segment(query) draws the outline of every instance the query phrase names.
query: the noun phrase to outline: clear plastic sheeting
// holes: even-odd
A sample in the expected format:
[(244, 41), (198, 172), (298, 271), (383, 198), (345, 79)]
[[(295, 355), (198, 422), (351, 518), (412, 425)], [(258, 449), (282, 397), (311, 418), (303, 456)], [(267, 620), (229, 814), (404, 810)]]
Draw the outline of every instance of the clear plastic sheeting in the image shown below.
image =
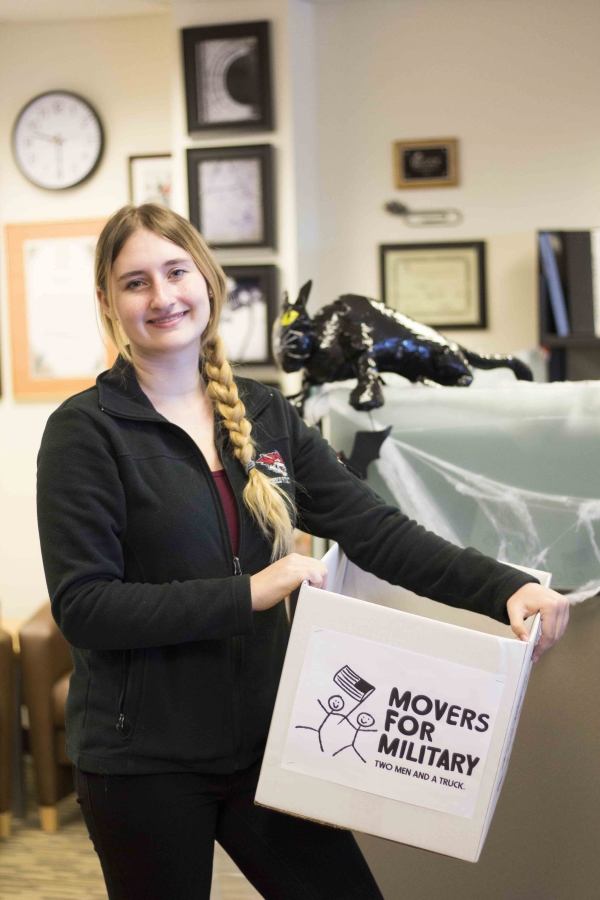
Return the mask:
[(553, 586), (570, 592), (570, 600), (576, 603), (600, 592), (600, 480), (599, 476), (600, 418), (600, 382), (553, 383), (549, 384), (504, 383), (486, 387), (481, 381), (476, 389), (414, 387), (400, 379), (385, 388), (385, 406), (371, 414), (355, 412), (348, 404), (349, 391), (346, 387), (328, 386), (311, 400), (307, 412), (314, 417), (329, 412), (326, 427), (332, 446), (350, 456), (356, 431), (380, 430), (392, 425), (392, 433), (382, 446), (379, 459), (369, 466), (368, 481), (378, 492), (428, 528), (460, 546), (472, 546), (501, 560), (553, 572)]
[[(536, 524), (538, 514), (567, 514), (573, 517), (575, 530), (581, 540), (588, 538), (600, 572), (600, 555), (594, 527), (600, 520), (600, 501), (546, 494), (515, 488), (450, 464), (389, 437), (382, 446), (379, 459), (374, 464), (399, 505), (408, 515), (419, 520), (424, 526), (462, 547), (462, 543), (438, 507), (424, 483), (409, 461), (411, 457), (419, 459), (443, 477), (458, 494), (472, 498), (496, 532), (498, 543), (496, 558), (502, 561), (518, 561), (519, 565), (552, 571), (547, 558), (551, 548), (543, 545)], [(600, 578), (590, 581), (568, 596), (572, 602), (581, 601), (600, 592)]]

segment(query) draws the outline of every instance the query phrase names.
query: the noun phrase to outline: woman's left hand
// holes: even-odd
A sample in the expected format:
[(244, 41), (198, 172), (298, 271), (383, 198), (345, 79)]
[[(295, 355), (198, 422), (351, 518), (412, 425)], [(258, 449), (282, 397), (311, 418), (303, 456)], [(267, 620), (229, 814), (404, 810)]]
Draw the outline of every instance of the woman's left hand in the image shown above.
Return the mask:
[(507, 611), (512, 629), (521, 640), (529, 641), (529, 632), (523, 620), (539, 612), (541, 616), (541, 636), (534, 650), (533, 661), (537, 661), (543, 652), (562, 636), (568, 623), (569, 613), (569, 603), (563, 596), (552, 590), (535, 583), (528, 583), (523, 586), (512, 595), (507, 602)]

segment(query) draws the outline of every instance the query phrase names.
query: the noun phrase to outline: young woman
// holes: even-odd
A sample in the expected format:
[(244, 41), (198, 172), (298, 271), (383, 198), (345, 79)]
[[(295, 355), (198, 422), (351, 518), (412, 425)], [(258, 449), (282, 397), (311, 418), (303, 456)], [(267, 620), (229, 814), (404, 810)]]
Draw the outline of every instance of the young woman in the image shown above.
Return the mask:
[(121, 354), (114, 368), (98, 377), (96, 386), (69, 399), (49, 419), (39, 455), (38, 508), (43, 559), (55, 618), (73, 648), (74, 666), (67, 707), (69, 757), (74, 763), (77, 792), (112, 900), (205, 900), (209, 897), (214, 839), (218, 840), (265, 899), (275, 900), (376, 900), (380, 893), (350, 833), (256, 807), (253, 798), (286, 647), (288, 624), (283, 598), (305, 581), (322, 588), (327, 584), (324, 563), (292, 553), (292, 525), (339, 542), (351, 560), (380, 577), (446, 603), (464, 606), (510, 623), (518, 636), (527, 639), (523, 618), (539, 610), (544, 622), (536, 657), (564, 632), (569, 609), (562, 597), (472, 549), (461, 550), (425, 530), (385, 503), (343, 465), (317, 431), (306, 426), (279, 392), (242, 377), (234, 381), (218, 331), (219, 314), (226, 295), (224, 274), (200, 236), (185, 219), (159, 206), (120, 209), (107, 224), (98, 242), (96, 276), (103, 326)]

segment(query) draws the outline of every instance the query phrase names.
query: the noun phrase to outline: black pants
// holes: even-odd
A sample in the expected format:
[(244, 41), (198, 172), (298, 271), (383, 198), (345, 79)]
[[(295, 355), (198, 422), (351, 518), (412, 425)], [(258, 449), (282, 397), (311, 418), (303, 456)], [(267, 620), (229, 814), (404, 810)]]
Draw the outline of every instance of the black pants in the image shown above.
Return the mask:
[(254, 806), (254, 798), (260, 766), (258, 762), (246, 770), (230, 775), (208, 775), (191, 773), (127, 776), (89, 774), (75, 769), (75, 786), (92, 842), (100, 859), (110, 900), (209, 900), (215, 838), (265, 900), (384, 900), (351, 833)]

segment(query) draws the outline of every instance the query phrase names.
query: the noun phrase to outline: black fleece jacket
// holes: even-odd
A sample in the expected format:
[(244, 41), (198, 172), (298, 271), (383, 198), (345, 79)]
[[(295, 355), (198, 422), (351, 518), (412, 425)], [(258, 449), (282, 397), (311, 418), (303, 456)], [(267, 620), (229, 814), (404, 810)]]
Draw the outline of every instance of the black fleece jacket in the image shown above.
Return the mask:
[[(185, 771), (227, 773), (251, 764), (264, 749), (290, 628), (283, 602), (264, 612), (252, 613), (250, 576), (269, 565), (271, 549), (244, 507), (241, 497), (248, 476), (230, 452), (221, 425), (216, 430), (217, 446), (238, 502), (240, 521), (239, 563), (234, 559), (224, 511), (206, 460), (187, 433), (161, 416), (140, 389), (132, 367), (119, 363), (98, 378), (96, 386), (67, 400), (48, 420), (38, 459), (38, 519), (45, 572), (56, 622), (73, 648), (74, 668), (67, 705), (68, 756), (81, 770), (121, 774)], [(448, 604), (472, 609), (506, 622), (506, 601), (522, 584), (535, 580), (472, 549), (461, 550), (426, 530), (383, 501), (343, 465), (317, 430), (308, 427), (278, 391), (241, 377), (237, 383), (253, 429), (260, 469), (297, 497), (299, 526), (312, 534), (337, 540), (352, 562), (383, 579)]]

